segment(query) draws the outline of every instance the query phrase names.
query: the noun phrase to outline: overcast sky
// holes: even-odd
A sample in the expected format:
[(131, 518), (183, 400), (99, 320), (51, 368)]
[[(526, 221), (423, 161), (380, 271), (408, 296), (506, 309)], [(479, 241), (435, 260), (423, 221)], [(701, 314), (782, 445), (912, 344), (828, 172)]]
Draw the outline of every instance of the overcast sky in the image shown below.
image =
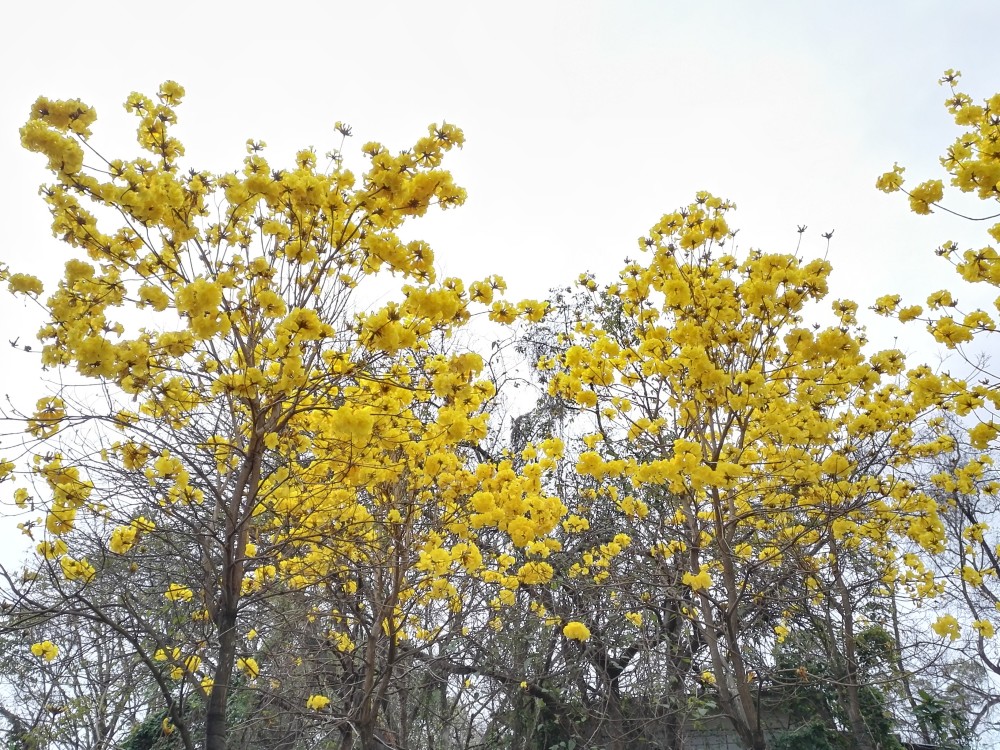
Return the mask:
[[(616, 2), (336, 2), (49, 2), (0, 10), (0, 160), (4, 241), (0, 255), (12, 268), (44, 276), (56, 273), (69, 256), (52, 237), (37, 187), (46, 179), (42, 157), (22, 151), (16, 134), (36, 96), (80, 98), (98, 108), (95, 141), (106, 156), (134, 156), (133, 120), (120, 106), (133, 89), (151, 94), (167, 78), (187, 87), (177, 132), (188, 148), (185, 165), (219, 172), (238, 168), (247, 137), (267, 140), (272, 165), (287, 165), (298, 148), (312, 144), (321, 154), (338, 143), (332, 124), (340, 119), (355, 128), (348, 150), (377, 139), (393, 150), (409, 147), (433, 121), (455, 122), (467, 133), (466, 149), (446, 162), (470, 195), (465, 207), (423, 219), (413, 230), (435, 247), (440, 273), (472, 279), (496, 272), (508, 279), (511, 297), (538, 297), (589, 269), (608, 281), (651, 224), (704, 189), (736, 202), (740, 246), (780, 252), (794, 251), (798, 225), (808, 225), (804, 254), (823, 254), (822, 232), (836, 230), (829, 256), (835, 267), (831, 297), (854, 297), (863, 308), (884, 292), (904, 292), (917, 301), (952, 281), (949, 268), (932, 253), (946, 238), (985, 245), (984, 228), (942, 215), (915, 217), (901, 195), (886, 196), (873, 189), (876, 176), (899, 160), (912, 180), (941, 176), (937, 158), (957, 132), (942, 105), (948, 91), (936, 84), (944, 68), (962, 69), (965, 91), (980, 99), (1000, 90), (996, 30), (1000, 25), (1000, 2), (743, 2), (739, 0)], [(3, 391), (24, 402), (39, 383), (30, 360), (18, 358), (4, 372)], [(28, 309), (4, 299), (0, 307), (1, 340), (30, 336), (35, 327)], [(898, 332), (905, 352), (929, 352), (921, 330), (877, 328), (872, 337), (888, 346)], [(953, 205), (984, 213), (981, 207), (952, 198)]]

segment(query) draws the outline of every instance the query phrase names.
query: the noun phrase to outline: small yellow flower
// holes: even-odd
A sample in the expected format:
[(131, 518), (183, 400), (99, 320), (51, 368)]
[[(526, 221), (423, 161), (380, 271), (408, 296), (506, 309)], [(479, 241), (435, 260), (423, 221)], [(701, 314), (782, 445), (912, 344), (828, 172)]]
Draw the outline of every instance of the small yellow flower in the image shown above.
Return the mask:
[(51, 661), (58, 655), (58, 647), (48, 640), (46, 640), (41, 642), (33, 644), (30, 649), (32, 654), (47, 661)]
[(180, 584), (172, 583), (168, 586), (168, 590), (164, 594), (165, 598), (171, 601), (189, 601), (193, 598), (193, 594), (192, 590)]
[(691, 587), (691, 589), (696, 591), (701, 590), (708, 590), (712, 584), (712, 578), (708, 571), (703, 567), (700, 572), (696, 575), (689, 572), (685, 572), (682, 578), (683, 583)]
[(972, 623), (973, 628), (984, 638), (989, 639), (994, 636), (995, 630), (991, 622), (987, 620), (977, 620)]
[(36, 277), (25, 274), (16, 273), (9, 276), (8, 281), (8, 288), (10, 292), (37, 296), (43, 292), (43, 286), (41, 281)]
[(307, 700), (306, 705), (310, 710), (320, 711), (327, 707), (330, 703), (330, 699), (323, 695), (319, 695), (313, 694)]
[(517, 574), (521, 582), (526, 585), (531, 585), (544, 584), (551, 580), (554, 572), (552, 566), (544, 562), (534, 561), (530, 561), (519, 569)]
[(947, 636), (952, 641), (957, 640), (960, 635), (961, 628), (956, 618), (951, 615), (943, 615), (934, 622), (931, 626), (935, 633), (943, 637)]
[(943, 184), (941, 180), (928, 180), (916, 186), (911, 190), (909, 203), (912, 211), (919, 214), (927, 214), (931, 213), (930, 205), (940, 202), (943, 197)]
[(590, 631), (583, 623), (576, 621), (572, 621), (563, 627), (563, 635), (567, 638), (572, 640), (585, 641), (589, 639), (591, 635)]
[(165, 661), (173, 659), (175, 660), (179, 658), (180, 654), (180, 650), (177, 646), (168, 651), (162, 648), (158, 649), (154, 654), (153, 659), (156, 661)]
[(900, 189), (903, 183), (903, 173), (906, 169), (894, 163), (893, 169), (883, 174), (877, 179), (876, 184), (877, 189), (887, 193), (895, 192)]
[(259, 675), (260, 670), (257, 661), (252, 657), (241, 658), (237, 659), (236, 666), (242, 671), (251, 679), (256, 679)]
[(989, 422), (981, 422), (969, 430), (970, 441), (973, 447), (979, 450), (984, 450), (988, 448), (991, 441), (995, 439), (1000, 432), (1000, 425), (991, 421)]
[(137, 529), (133, 526), (120, 526), (113, 530), (109, 546), (112, 552), (119, 554), (124, 554), (128, 552), (135, 543), (137, 533)]

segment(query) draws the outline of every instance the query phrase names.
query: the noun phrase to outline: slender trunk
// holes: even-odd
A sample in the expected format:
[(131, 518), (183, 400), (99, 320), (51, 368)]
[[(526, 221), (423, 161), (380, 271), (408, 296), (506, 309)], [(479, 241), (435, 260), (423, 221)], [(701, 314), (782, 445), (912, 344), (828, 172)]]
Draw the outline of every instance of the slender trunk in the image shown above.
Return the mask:
[(617, 688), (617, 677), (612, 683), (608, 698), (607, 721), (609, 732), (610, 750), (627, 750), (625, 723), (621, 705), (621, 695)]
[(222, 567), (221, 586), (214, 616), (219, 641), (217, 666), (207, 708), (205, 731), (205, 750), (227, 750), (228, 723), (227, 718), (228, 696), (233, 677), (238, 639), (236, 628), (245, 570), (245, 557), (249, 531), (249, 523), (257, 497), (257, 490), (260, 480), (260, 468), (263, 430), (255, 430), (247, 450), (248, 460), (236, 482), (224, 511), (226, 532)]
[(664, 750), (683, 750), (684, 747), (681, 726), (676, 713), (672, 712), (661, 719), (659, 723), (662, 734)]
[[(717, 680), (719, 707), (736, 731), (745, 750), (766, 750), (766, 744), (761, 730), (757, 708), (745, 680), (744, 663), (738, 649), (727, 645), (723, 647), (717, 635), (715, 621), (706, 601), (707, 597), (702, 596), (705, 621), (703, 637), (710, 653)], [(743, 685), (739, 685), (739, 680), (733, 674), (738, 671), (744, 676)], [(729, 676), (734, 676), (734, 685), (730, 685)], [(722, 648), (727, 649), (723, 655)]]
[[(733, 514), (716, 488), (712, 495), (715, 532), (717, 543), (714, 550), (722, 564), (722, 582), (727, 601), (718, 608), (719, 619), (714, 618), (717, 609), (705, 591), (700, 594), (701, 605), (706, 621), (704, 635), (712, 656), (721, 706), (728, 715), (746, 750), (766, 750), (766, 742), (763, 733), (757, 704), (747, 676), (748, 670), (741, 649), (741, 632), (737, 606), (742, 594), (737, 577), (730, 545), (732, 529), (725, 519)], [(717, 631), (718, 624), (722, 625), (724, 656), (721, 650)], [(696, 508), (689, 511), (696, 515)]]
[(232, 610), (221, 613), (218, 619), (219, 629), (218, 667), (215, 673), (214, 682), (208, 703), (206, 719), (206, 750), (227, 750), (227, 703), (229, 688), (233, 675), (237, 643), (236, 620), (236, 612), (234, 607)]
[[(376, 582), (374, 591), (378, 593), (388, 588), (388, 594), (380, 605), (378, 615), (374, 620), (365, 657), (365, 673), (362, 692), (362, 701), (356, 716), (356, 723), (363, 750), (385, 747), (385, 743), (375, 741), (379, 716), (385, 705), (387, 692), (393, 680), (395, 668), (399, 654), (398, 643), (398, 625), (396, 621), (396, 611), (404, 585), (404, 577), (409, 561), (403, 556), (407, 553), (399, 544), (393, 548), (391, 560), (386, 561), (389, 567), (388, 580), (384, 579), (385, 571), (378, 567), (375, 572)], [(383, 627), (385, 648), (384, 660), (380, 665), (379, 648)]]
[[(409, 745), (409, 738), (410, 730), (408, 718), (409, 696), (409, 688), (406, 680), (403, 680), (400, 687), (398, 701), (399, 705), (398, 716), (398, 723), (395, 727), (398, 729), (399, 747), (403, 750), (407, 750)], [(442, 716), (449, 715), (443, 712)]]
[(912, 715), (916, 721), (923, 741), (927, 744), (932, 744), (932, 738), (925, 721), (917, 709), (918, 705), (914, 697), (909, 676), (902, 661), (899, 646), (901, 639), (898, 610), (896, 597), (894, 592), (891, 598), (891, 607), (894, 642), (892, 652), (892, 661), (900, 679), (904, 694), (910, 707)]
[(847, 697), (848, 718), (854, 738), (855, 746), (858, 750), (875, 750), (875, 742), (868, 728), (861, 710), (856, 645), (854, 634), (853, 607), (850, 597), (850, 591), (843, 578), (836, 552), (833, 553), (833, 570), (835, 582), (840, 599), (843, 633), (843, 640), (845, 664), (844, 684)]

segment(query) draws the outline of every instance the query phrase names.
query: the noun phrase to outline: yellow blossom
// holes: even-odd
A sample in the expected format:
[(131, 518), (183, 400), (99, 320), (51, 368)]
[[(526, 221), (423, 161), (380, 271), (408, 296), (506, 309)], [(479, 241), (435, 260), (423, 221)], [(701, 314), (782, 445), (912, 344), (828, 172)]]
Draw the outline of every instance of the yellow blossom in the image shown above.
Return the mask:
[(25, 274), (16, 273), (10, 275), (8, 279), (8, 287), (11, 292), (36, 296), (42, 294), (43, 290), (42, 282), (37, 278), (33, 276)]
[(255, 679), (259, 676), (260, 670), (257, 661), (252, 657), (239, 657), (236, 663), (237, 668), (244, 672), (250, 679)]
[(50, 641), (46, 640), (41, 642), (35, 643), (30, 648), (32, 654), (51, 662), (58, 654), (58, 647)]
[(538, 561), (530, 561), (524, 565), (518, 570), (517, 574), (522, 583), (526, 585), (534, 585), (547, 583), (553, 576), (553, 567), (547, 563)]
[(119, 554), (124, 554), (128, 552), (134, 544), (138, 530), (135, 526), (117, 527), (113, 530), (109, 546), (112, 552)]
[(562, 631), (564, 636), (568, 639), (581, 641), (585, 641), (589, 639), (591, 635), (590, 630), (583, 623), (576, 621), (571, 621), (564, 626)]
[(309, 696), (306, 703), (307, 708), (316, 711), (320, 711), (327, 707), (330, 703), (330, 699), (324, 695), (314, 694)]
[(682, 582), (687, 585), (693, 590), (708, 590), (712, 585), (712, 579), (710, 574), (704, 566), (697, 575), (686, 571), (682, 577)]
[(952, 641), (959, 638), (961, 629), (957, 619), (951, 615), (943, 615), (936, 620), (931, 626), (935, 633), (943, 637), (947, 636)]
[(193, 597), (193, 593), (191, 589), (180, 584), (176, 583), (171, 583), (164, 595), (169, 601), (190, 601)]
[(993, 637), (995, 632), (993, 624), (987, 620), (974, 620), (971, 626), (976, 630), (978, 634), (984, 638), (989, 639)]

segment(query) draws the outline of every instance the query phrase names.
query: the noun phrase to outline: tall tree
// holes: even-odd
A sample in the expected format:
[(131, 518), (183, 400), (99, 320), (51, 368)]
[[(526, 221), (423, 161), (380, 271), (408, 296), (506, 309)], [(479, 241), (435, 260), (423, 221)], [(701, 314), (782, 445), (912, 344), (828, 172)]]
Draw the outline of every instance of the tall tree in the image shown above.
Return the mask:
[[(854, 302), (835, 300), (836, 325), (806, 327), (806, 306), (827, 296), (828, 262), (750, 250), (740, 260), (726, 248), (732, 204), (703, 193), (693, 203), (662, 218), (640, 244), (647, 256), (624, 267), (617, 282), (600, 291), (589, 276), (580, 282), (598, 296), (596, 316), (580, 315), (538, 362), (550, 394), (578, 413), (584, 449), (575, 455), (575, 473), (588, 488), (574, 503), (566, 523), (588, 528), (607, 515), (619, 531), (648, 523), (655, 539), (646, 553), (676, 565), (672, 588), (659, 615), (665, 620), (678, 608), (704, 645), (704, 679), (712, 683), (722, 710), (748, 750), (766, 747), (764, 718), (759, 707), (769, 667), (769, 645), (789, 634), (802, 587), (832, 601), (838, 612), (838, 641), (850, 728), (860, 747), (875, 747), (862, 713), (857, 649), (858, 557), (863, 551), (877, 584), (892, 573), (898, 541), (910, 541), (930, 553), (941, 547), (944, 533), (935, 502), (898, 471), (944, 444), (921, 438), (913, 426), (936, 402), (907, 384), (903, 354), (894, 350), (865, 355)], [(582, 550), (569, 576), (611, 586), (613, 564), (633, 540), (609, 536)], [(647, 608), (654, 611), (663, 598), (649, 589)], [(595, 633), (599, 614), (580, 615)], [(926, 372), (916, 368), (910, 375), (917, 382)]]
[[(22, 524), (38, 541), (41, 567), (56, 574), (55, 598), (27, 589), (13, 593), (49, 616), (100, 623), (128, 641), (168, 703), (163, 730), (176, 732), (186, 747), (226, 748), (232, 693), (288, 676), (257, 651), (255, 616), (280, 597), (305, 604), (302, 616), (319, 621), (338, 651), (349, 655), (348, 682), (357, 687), (334, 717), (325, 692), (295, 697), (295, 709), (324, 717), (347, 745), (372, 746), (402, 641), (437, 625), (420, 617), (435, 602), (461, 610), (461, 593), (452, 580), (491, 569), (474, 543), (477, 528), (485, 526), (519, 537), (543, 538), (560, 521), (563, 505), (540, 492), (538, 473), (516, 476), (507, 464), (481, 464), (474, 447), (485, 435), (493, 384), (481, 377), (482, 357), (443, 346), (478, 306), (501, 323), (542, 309), (493, 299), (503, 282), (493, 278), (467, 286), (457, 279), (435, 280), (433, 252), (423, 241), (402, 242), (396, 232), (407, 219), (462, 203), (465, 193), (440, 166), (446, 153), (464, 142), (460, 129), (435, 125), (410, 149), (393, 155), (379, 143), (364, 144), (370, 166), (357, 178), (334, 150), (323, 168), (314, 150), (301, 150), (290, 169), (272, 168), (261, 143), (249, 141), (241, 171), (221, 174), (179, 168), (185, 150), (172, 131), (184, 89), (167, 81), (154, 99), (132, 93), (125, 107), (138, 118), (137, 139), (147, 157), (107, 160), (89, 144), (95, 111), (80, 101), (37, 100), (21, 133), (23, 146), (46, 156), (55, 181), (42, 189), (56, 235), (81, 255), (69, 258), (57, 289), (45, 299), (40, 363), (67, 383), (26, 416), (26, 432), (37, 441), (31, 470), (35, 485), (15, 491), (19, 504), (44, 508), (44, 517)], [(406, 281), (388, 304), (371, 308), (372, 284), (389, 273)], [(43, 291), (37, 278), (2, 269), (11, 291), (37, 299)], [(468, 497), (492, 491), (512, 502), (474, 518)], [(184, 705), (204, 692), (203, 742), (193, 736)], [(103, 577), (116, 580), (117, 598), (104, 597)]]

